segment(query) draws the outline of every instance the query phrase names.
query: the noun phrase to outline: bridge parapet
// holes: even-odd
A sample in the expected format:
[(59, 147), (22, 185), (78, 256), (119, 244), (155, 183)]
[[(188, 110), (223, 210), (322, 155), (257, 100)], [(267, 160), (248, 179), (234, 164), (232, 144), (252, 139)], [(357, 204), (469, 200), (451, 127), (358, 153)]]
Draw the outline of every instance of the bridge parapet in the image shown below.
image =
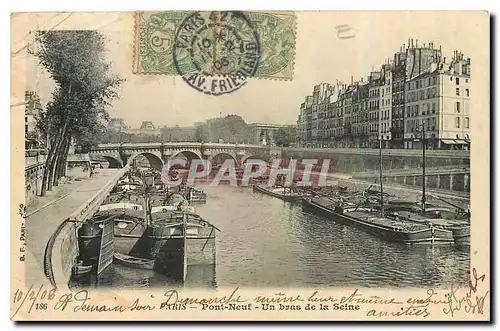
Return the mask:
[(25, 157), (25, 168), (27, 168), (41, 164), (45, 164), (45, 163), (47, 159), (47, 155), (36, 155), (38, 156), (33, 156)]

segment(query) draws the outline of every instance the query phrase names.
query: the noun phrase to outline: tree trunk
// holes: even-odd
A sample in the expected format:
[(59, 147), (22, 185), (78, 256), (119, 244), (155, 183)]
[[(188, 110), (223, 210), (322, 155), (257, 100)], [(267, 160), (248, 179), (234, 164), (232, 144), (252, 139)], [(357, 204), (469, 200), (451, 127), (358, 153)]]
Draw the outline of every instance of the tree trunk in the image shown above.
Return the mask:
[(49, 182), (50, 174), (52, 168), (51, 165), (53, 161), (56, 151), (57, 143), (60, 137), (60, 133), (62, 132), (62, 127), (55, 136), (54, 141), (51, 142), (52, 149), (50, 147), (49, 151), (45, 165), (44, 171), (42, 179), (41, 196), (45, 196), (49, 186)]
[(46, 161), (42, 179), (41, 187), (41, 191), (40, 196), (45, 196), (46, 194), (47, 187), (47, 183), (49, 175), (50, 168), (50, 164), (55, 152), (53, 148), (52, 147), (49, 151)]
[(70, 136), (63, 155), (64, 155), (63, 160), (62, 166), (61, 169), (61, 177), (64, 176), (66, 176), (67, 165), (67, 161), (69, 150), (71, 146), (71, 136)]
[(62, 143), (62, 137), (63, 136), (59, 135), (54, 145), (54, 155), (49, 164), (45, 165), (49, 167), (49, 172), (47, 184), (47, 190), (50, 191), (52, 190), (53, 182), (54, 178), (55, 166), (57, 162), (60, 147)]
[(60, 152), (61, 145), (66, 134), (67, 126), (69, 119), (66, 119), (65, 123), (59, 135), (55, 145), (54, 148), (54, 152), (55, 152), (54, 156), (49, 165), (50, 166), (48, 180), (47, 185), (47, 190), (50, 191), (52, 190), (53, 183), (55, 172), (55, 168), (56, 162), (59, 156)]
[(62, 170), (63, 162), (65, 158), (65, 151), (67, 150), (69, 133), (67, 131), (62, 138), (62, 140), (57, 155), (57, 159), (55, 163), (55, 166), (53, 184), (54, 186), (58, 186), (58, 182), (61, 177), (62, 173)]

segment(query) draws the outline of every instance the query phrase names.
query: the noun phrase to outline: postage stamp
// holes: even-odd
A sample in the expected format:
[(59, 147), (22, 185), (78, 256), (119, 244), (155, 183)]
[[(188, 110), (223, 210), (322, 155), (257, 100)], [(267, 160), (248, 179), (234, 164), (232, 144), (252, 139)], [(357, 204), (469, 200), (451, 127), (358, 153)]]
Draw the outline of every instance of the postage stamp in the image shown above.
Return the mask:
[[(252, 52), (250, 67), (243, 76), (248, 77), (288, 80), (293, 79), (293, 72), (296, 38), (296, 18), (294, 12), (187, 12), (180, 11), (176, 12), (136, 12), (135, 39), (134, 72), (138, 74), (148, 74), (185, 75), (202, 74), (202, 76), (221, 75), (231, 75), (234, 79), (243, 75), (241, 69), (245, 67), (244, 61)], [(231, 85), (238, 84), (230, 81), (222, 84), (227, 87), (227, 91), (235, 89)], [(220, 91), (214, 93), (224, 93), (224, 86)], [(191, 76), (191, 81), (198, 79)], [(191, 26), (197, 30), (190, 30)], [(199, 84), (199, 80), (193, 84)]]
[(489, 19), (486, 12), (263, 12), (235, 11), (181, 11), (82, 13), (20, 13), (12, 15), (11, 69), (11, 145), (10, 315), (12, 320), (252, 321), (256, 320), (339, 321), (487, 321), (491, 319), (490, 212)]
[(259, 64), (260, 54), (260, 46), (257, 32), (245, 15), (241, 12), (196, 12), (186, 17), (179, 26), (176, 33), (172, 50), (174, 66), (177, 71), (190, 86), (207, 94), (218, 95), (232, 92), (245, 84), (247, 79), (255, 75)]

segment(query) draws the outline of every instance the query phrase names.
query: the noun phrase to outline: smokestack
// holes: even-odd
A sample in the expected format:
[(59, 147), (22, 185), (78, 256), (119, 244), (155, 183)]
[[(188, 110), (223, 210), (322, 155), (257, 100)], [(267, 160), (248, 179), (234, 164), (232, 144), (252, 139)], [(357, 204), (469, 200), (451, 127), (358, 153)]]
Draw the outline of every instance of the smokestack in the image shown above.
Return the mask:
[(418, 39), (416, 39), (416, 44), (415, 42), (417, 49), (418, 47)]
[(408, 49), (410, 47), (411, 43), (410, 42), (410, 38), (408, 38)]
[(439, 47), (439, 51), (441, 51), (441, 44)]
[(361, 77), (361, 82), (363, 82), (363, 77)]
[(351, 85), (353, 85), (353, 76), (351, 76)]

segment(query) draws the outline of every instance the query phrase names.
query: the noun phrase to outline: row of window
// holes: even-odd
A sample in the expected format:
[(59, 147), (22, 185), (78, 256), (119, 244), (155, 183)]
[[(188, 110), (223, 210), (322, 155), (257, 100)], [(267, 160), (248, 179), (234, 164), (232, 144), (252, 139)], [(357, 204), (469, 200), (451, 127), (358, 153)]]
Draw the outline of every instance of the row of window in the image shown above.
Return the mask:
[[(413, 132), (420, 131), (422, 126), (425, 130), (432, 131), (436, 131), (436, 118), (434, 117), (424, 119), (420, 120), (410, 120), (406, 121), (406, 125), (405, 130), (407, 132)], [(461, 117), (455, 117), (454, 121), (454, 125), (456, 129), (461, 129), (462, 121)], [(463, 127), (469, 130), (470, 126), (470, 117), (463, 117)]]
[(408, 102), (412, 102), (431, 98), (435, 97), (437, 94), (437, 87), (432, 87), (434, 88), (428, 88), (425, 90), (416, 91), (408, 92), (407, 95), (407, 100)]
[[(436, 131), (436, 117), (429, 117), (425, 119), (407, 120), (405, 124), (405, 132), (416, 132), (421, 130), (422, 126), (425, 130), (430, 131)], [(389, 133), (392, 126), (399, 127), (398, 122), (399, 121), (395, 121), (393, 126), (391, 123), (383, 122), (385, 123), (373, 123), (363, 124), (360, 126), (353, 126), (353, 132), (356, 133), (379, 132), (379, 125), (381, 125), (382, 133)], [(329, 129), (333, 127), (336, 128), (343, 128), (343, 124), (340, 119), (337, 123), (333, 122), (327, 123), (322, 123), (318, 126), (313, 126), (312, 129)], [(462, 120), (461, 117), (455, 117), (454, 122), (455, 128), (460, 129), (462, 124)], [(471, 128), (470, 127), (470, 117), (463, 117), (463, 127), (467, 129)], [(350, 121), (346, 120), (345, 126), (350, 125)], [(355, 124), (358, 122), (354, 121), (352, 122)]]
[[(469, 129), (470, 127), (470, 118), (468, 117), (464, 117), (464, 128)], [(461, 125), (461, 119), (460, 117), (456, 117), (455, 120), (455, 128), (459, 129)]]
[(407, 111), (406, 116), (409, 117), (419, 116), (422, 115), (435, 114), (436, 110), (436, 104), (437, 103), (434, 102), (430, 103), (423, 103), (421, 108), (420, 105), (416, 104), (417, 105), (411, 105), (407, 106)]
[(435, 116), (430, 118), (419, 120), (410, 120), (406, 121), (405, 133), (406, 132), (412, 132), (421, 131), (421, 127), (423, 126), (426, 131), (435, 131), (436, 129), (436, 120)]
[(387, 95), (390, 95), (391, 92), (390, 87), (385, 87), (387, 88), (381, 88), (381, 96), (384, 97), (385, 95), (384, 91), (385, 93), (386, 91)]
[[(436, 102), (429, 102), (420, 104), (408, 105), (406, 109), (406, 117), (413, 117), (422, 115), (435, 114), (437, 109)], [(336, 112), (331, 111), (327, 113), (323, 112), (316, 113), (318, 114), (312, 118), (313, 120), (327, 118), (342, 117), (344, 113), (343, 109), (338, 109), (334, 111)], [(368, 104), (369, 108), (365, 108), (363, 104), (361, 104), (361, 110), (370, 109), (379, 109), (378, 101), (372, 101)], [(394, 107), (392, 112), (393, 118), (402, 117), (402, 107)], [(457, 114), (461, 112), (461, 102), (457, 100), (454, 104), (454, 110)], [(378, 118), (378, 111), (375, 115), (369, 115), (369, 119), (373, 119)], [(354, 105), (354, 111), (358, 111), (359, 109), (358, 105)], [(25, 128), (25, 132), (28, 132), (28, 127), (26, 124)], [(365, 118), (363, 114), (361, 114), (362, 118)], [(346, 111), (345, 114), (351, 113)], [(467, 93), (468, 96), (468, 89), (466, 89)], [(383, 111), (384, 114), (388, 111)], [(350, 107), (345, 110), (350, 109)]]
[[(456, 88), (456, 96), (460, 96), (460, 88)], [(469, 89), (467, 89), (469, 88), (465, 89), (465, 96), (469, 97)]]
[[(406, 83), (406, 90), (410, 90), (417, 89), (429, 86), (438, 85), (437, 76), (433, 76), (431, 77), (430, 77), (419, 79)], [(455, 83), (456, 85), (460, 85), (460, 79), (459, 77), (455, 77)], [(454, 77), (450, 75), (450, 81), (453, 81)], [(465, 78), (465, 83), (468, 83), (468, 78)]]
[(390, 131), (390, 127), (391, 127), (389, 123), (382, 123), (382, 131), (380, 132), (385, 133), (389, 133)]

